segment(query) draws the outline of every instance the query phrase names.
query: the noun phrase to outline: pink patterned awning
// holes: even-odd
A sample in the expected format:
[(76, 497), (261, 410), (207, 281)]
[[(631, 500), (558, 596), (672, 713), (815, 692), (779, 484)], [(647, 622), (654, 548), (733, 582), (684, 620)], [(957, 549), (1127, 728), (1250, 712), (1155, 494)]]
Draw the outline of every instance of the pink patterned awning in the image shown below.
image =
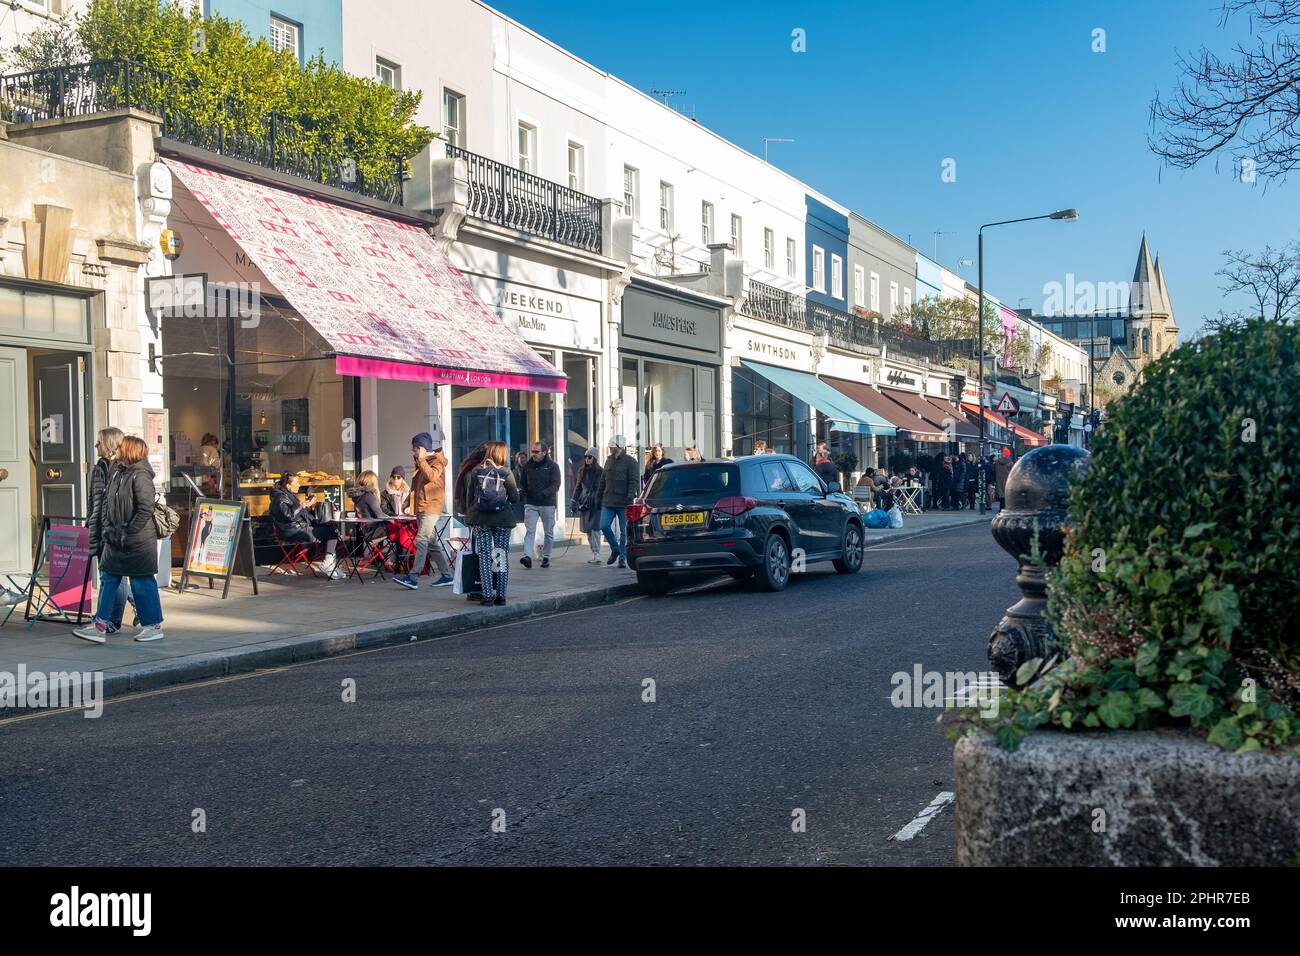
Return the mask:
[(177, 179), (247, 253), (293, 307), (323, 336), (335, 353), (338, 373), (345, 375), (563, 393), (566, 379), (562, 373), (535, 352), (509, 323), (482, 304), (463, 275), (436, 246), (432, 238), (418, 226), (359, 211), (178, 160), (165, 159)]

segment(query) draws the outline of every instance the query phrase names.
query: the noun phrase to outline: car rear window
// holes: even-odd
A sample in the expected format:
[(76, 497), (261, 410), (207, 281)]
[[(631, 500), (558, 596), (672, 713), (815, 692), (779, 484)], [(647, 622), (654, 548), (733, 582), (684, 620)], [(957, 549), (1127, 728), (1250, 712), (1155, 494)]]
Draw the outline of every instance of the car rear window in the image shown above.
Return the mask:
[(688, 504), (713, 505), (718, 499), (740, 494), (739, 470), (736, 465), (707, 463), (699, 465), (666, 468), (655, 475), (646, 491), (645, 501), (652, 506), (681, 503)]

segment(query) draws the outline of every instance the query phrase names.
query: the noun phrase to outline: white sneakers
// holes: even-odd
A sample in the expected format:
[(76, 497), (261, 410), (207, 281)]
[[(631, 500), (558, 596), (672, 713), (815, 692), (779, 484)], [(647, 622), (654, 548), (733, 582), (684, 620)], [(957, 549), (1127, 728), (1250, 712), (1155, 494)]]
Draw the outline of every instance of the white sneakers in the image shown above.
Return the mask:
[(604, 563), (602, 558), (600, 557), (598, 553), (593, 553), (592, 558), (588, 559), (586, 563), (590, 565), (599, 565)]
[(162, 623), (150, 626), (141, 626), (134, 640), (138, 642), (151, 642), (163, 639), (164, 635)]
[[(90, 624), (73, 630), (73, 634), (79, 638), (97, 644), (105, 644), (110, 632), (103, 622), (96, 620)], [(160, 640), (164, 637), (163, 627), (161, 623), (153, 626), (141, 626), (133, 639), (138, 642), (152, 642)]]

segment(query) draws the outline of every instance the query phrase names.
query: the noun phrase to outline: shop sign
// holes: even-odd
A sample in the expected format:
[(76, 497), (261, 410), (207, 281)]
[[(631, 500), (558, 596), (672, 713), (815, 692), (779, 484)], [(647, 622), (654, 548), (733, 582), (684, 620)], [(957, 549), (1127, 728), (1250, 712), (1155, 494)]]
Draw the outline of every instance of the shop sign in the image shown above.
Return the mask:
[(600, 303), (557, 292), (509, 282), (497, 282), (477, 276), (470, 276), (483, 299), (492, 304), (502, 318), (513, 322), (525, 340), (556, 346), (596, 349), (600, 346)]
[(742, 329), (737, 329), (734, 349), (744, 357), (770, 364), (806, 371), (812, 370), (812, 358), (811, 349), (802, 345), (764, 336)]
[(720, 310), (646, 292), (638, 289), (629, 289), (624, 292), (622, 303), (623, 336), (718, 355), (721, 345)]
[(917, 376), (896, 368), (881, 367), (878, 378), (879, 384), (891, 387), (917, 391), (922, 391), (921, 386)]

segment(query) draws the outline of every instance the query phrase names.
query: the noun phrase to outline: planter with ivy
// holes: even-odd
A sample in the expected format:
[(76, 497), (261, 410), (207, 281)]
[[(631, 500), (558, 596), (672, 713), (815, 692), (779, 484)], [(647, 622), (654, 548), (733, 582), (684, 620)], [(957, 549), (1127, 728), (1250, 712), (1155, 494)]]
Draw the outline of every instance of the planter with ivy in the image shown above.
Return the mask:
[(1300, 855), (1300, 481), (1294, 459), (1300, 444), (1300, 327), (1259, 321), (1187, 344), (1148, 368), (1142, 385), (1110, 408), (1110, 422), (1094, 444), (1092, 465), (1071, 491), (1064, 556), (1048, 582), (1048, 613), (1065, 659), (1028, 662), (1017, 676), (1026, 686), (1002, 693), (995, 717), (957, 711), (946, 719), (957, 741), (956, 772), (959, 859), (966, 863), (1278, 864)]

